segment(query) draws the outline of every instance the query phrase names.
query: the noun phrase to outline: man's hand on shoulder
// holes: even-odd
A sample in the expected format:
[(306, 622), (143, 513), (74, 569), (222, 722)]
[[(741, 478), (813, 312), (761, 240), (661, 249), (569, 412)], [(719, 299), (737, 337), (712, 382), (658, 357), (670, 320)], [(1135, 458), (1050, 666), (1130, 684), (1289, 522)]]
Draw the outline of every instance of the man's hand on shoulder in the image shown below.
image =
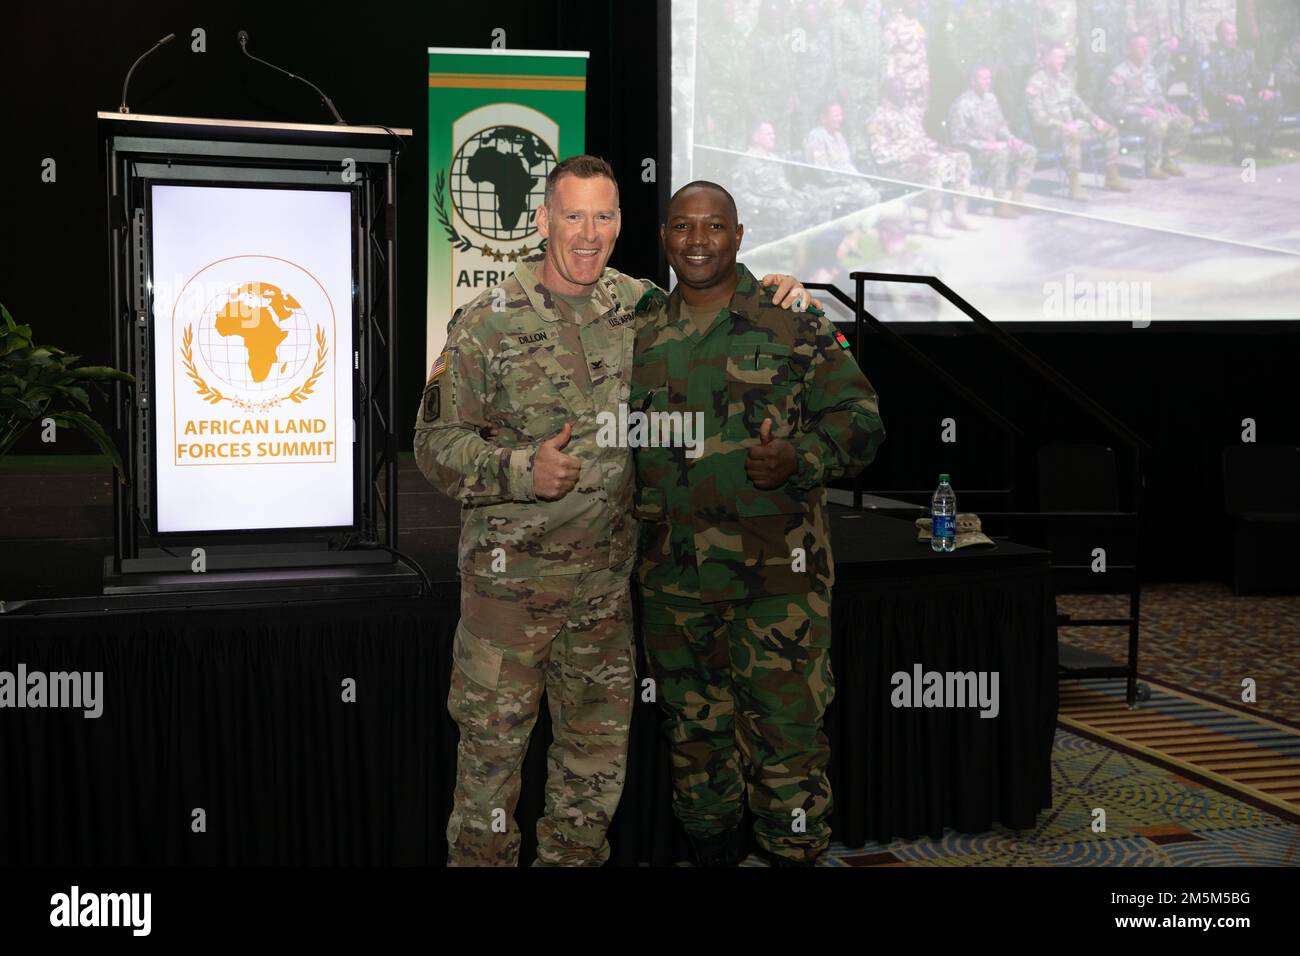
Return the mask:
[(746, 464), (746, 472), (754, 487), (761, 490), (772, 490), (783, 484), (797, 470), (797, 455), (793, 446), (786, 439), (773, 438), (771, 434), (772, 420), (765, 417), (760, 429), (760, 445), (749, 447)]
[(824, 312), (824, 306), (805, 289), (794, 276), (783, 274), (767, 274), (760, 281), (760, 285), (765, 288), (775, 286), (773, 294), (773, 304), (784, 309), (800, 312), (813, 308)]
[(533, 487), (537, 498), (547, 500), (557, 500), (562, 498), (574, 488), (580, 475), (581, 463), (579, 459), (562, 451), (572, 436), (572, 426), (567, 421), (559, 434), (541, 443), (535, 456), (533, 468)]

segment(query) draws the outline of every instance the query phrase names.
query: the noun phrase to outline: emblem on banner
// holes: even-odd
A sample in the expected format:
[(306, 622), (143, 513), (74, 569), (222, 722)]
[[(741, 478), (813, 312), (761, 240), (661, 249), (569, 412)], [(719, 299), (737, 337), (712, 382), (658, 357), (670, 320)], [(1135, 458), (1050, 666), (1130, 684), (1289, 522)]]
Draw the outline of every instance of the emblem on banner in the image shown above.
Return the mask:
[[(453, 143), (454, 153), (450, 167), (436, 174), (434, 192), (435, 213), (450, 243), (459, 252), (475, 250), (495, 262), (514, 262), (544, 248), (544, 238), (530, 244), (529, 240), (538, 235), (534, 212), (544, 199), (546, 178), (557, 161), (552, 147), (536, 132), (518, 125), (493, 125), (466, 136), (462, 141)], [(446, 206), (449, 196), (454, 217)]]

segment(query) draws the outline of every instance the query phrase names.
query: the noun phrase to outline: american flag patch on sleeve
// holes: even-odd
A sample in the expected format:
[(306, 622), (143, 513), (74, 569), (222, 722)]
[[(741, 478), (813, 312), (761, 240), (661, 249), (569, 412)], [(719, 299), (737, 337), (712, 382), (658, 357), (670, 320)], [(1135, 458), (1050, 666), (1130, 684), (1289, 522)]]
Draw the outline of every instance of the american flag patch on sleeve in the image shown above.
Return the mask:
[(446, 370), (446, 351), (444, 350), (435, 361), (432, 366), (428, 381), (432, 381)]

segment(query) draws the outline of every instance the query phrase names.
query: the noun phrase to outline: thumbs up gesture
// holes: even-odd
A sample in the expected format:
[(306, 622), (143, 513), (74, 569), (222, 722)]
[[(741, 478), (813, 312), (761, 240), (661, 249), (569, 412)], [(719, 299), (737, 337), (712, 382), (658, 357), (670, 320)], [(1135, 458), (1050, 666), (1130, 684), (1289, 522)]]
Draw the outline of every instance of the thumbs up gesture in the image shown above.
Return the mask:
[(772, 421), (771, 417), (763, 419), (760, 429), (760, 444), (748, 448), (745, 472), (756, 489), (771, 490), (783, 484), (797, 469), (797, 457), (794, 447), (785, 439), (773, 437), (771, 433)]
[(581, 463), (577, 457), (565, 453), (561, 450), (567, 445), (572, 435), (572, 424), (567, 422), (557, 435), (541, 443), (535, 456), (533, 470), (533, 486), (536, 497), (547, 500), (558, 500), (568, 494), (576, 484), (580, 475)]

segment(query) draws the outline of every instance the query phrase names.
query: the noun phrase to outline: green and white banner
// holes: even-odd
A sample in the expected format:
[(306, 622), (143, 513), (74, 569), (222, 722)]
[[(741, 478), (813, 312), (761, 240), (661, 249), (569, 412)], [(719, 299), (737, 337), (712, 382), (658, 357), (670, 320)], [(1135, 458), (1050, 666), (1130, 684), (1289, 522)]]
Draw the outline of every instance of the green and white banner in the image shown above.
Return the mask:
[(447, 324), (456, 309), (511, 275), (515, 262), (538, 251), (543, 243), (535, 222), (535, 210), (542, 202), (547, 174), (559, 160), (584, 151), (587, 52), (429, 48), (429, 145), (428, 272), (426, 369), (444, 348)]

